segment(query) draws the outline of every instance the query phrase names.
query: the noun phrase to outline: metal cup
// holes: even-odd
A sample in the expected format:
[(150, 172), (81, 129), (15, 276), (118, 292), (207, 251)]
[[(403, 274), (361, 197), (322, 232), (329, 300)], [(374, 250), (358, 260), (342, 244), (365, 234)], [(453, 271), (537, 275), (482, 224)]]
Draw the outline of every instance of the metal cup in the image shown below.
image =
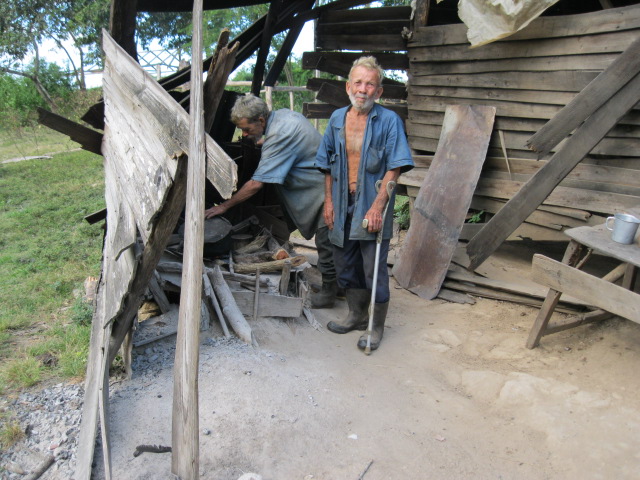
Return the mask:
[[(638, 227), (640, 223), (640, 219), (628, 214), (619, 213), (609, 217), (605, 220), (605, 227), (612, 232), (611, 239), (622, 244), (629, 244), (633, 243)], [(613, 221), (613, 227), (610, 226), (610, 221)]]

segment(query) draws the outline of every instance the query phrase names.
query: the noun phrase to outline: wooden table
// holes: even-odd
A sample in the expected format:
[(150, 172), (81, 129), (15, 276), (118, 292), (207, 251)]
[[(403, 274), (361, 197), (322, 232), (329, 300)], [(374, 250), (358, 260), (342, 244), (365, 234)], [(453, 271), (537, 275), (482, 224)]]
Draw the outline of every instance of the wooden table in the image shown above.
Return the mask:
[[(532, 279), (538, 283), (550, 287), (549, 291), (529, 335), (526, 346), (530, 349), (537, 347), (542, 336), (611, 317), (615, 314), (640, 324), (640, 294), (633, 292), (637, 267), (640, 266), (640, 247), (637, 239), (632, 245), (624, 245), (611, 240), (611, 232), (602, 225), (594, 227), (579, 227), (564, 231), (571, 239), (561, 263), (537, 253), (533, 258), (532, 271)], [(563, 292), (597, 307), (594, 311), (550, 323), (549, 320)], [(580, 270), (593, 251), (614, 258), (623, 262), (601, 279)], [(622, 278), (621, 287), (612, 283)]]

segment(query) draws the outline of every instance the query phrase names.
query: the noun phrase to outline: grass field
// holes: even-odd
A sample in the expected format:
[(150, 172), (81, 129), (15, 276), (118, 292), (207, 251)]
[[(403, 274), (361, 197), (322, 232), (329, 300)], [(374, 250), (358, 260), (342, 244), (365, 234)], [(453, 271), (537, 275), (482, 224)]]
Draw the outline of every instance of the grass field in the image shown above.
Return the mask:
[[(0, 164), (0, 394), (8, 394), (50, 379), (84, 376), (88, 346), (91, 306), (82, 301), (83, 283), (87, 276), (99, 276), (103, 232), (101, 224), (89, 225), (82, 217), (104, 207), (104, 187), (102, 157), (82, 151), (55, 154), (52, 158)], [(25, 151), (19, 155), (29, 156), (52, 152), (57, 148), (77, 148), (76, 144), (47, 133), (18, 147), (11, 148), (10, 134), (4, 133), (0, 137), (2, 144), (0, 151), (3, 158), (14, 158), (16, 149)], [(33, 150), (34, 143), (44, 151)]]

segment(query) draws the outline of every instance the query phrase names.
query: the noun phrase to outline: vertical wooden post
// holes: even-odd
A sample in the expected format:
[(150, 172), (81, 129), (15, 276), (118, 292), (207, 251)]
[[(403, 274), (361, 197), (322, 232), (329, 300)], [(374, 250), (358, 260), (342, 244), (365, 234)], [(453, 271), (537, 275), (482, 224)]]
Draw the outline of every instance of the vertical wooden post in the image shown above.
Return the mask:
[(172, 473), (184, 480), (195, 480), (199, 478), (199, 439), (198, 378), (199, 332), (201, 307), (203, 247), (204, 227), (204, 199), (206, 171), (203, 102), (202, 26), (203, 16), (202, 0), (195, 0), (193, 6), (193, 27), (191, 83), (190, 128), (190, 155), (188, 161), (185, 236), (182, 282), (174, 371), (172, 426)]

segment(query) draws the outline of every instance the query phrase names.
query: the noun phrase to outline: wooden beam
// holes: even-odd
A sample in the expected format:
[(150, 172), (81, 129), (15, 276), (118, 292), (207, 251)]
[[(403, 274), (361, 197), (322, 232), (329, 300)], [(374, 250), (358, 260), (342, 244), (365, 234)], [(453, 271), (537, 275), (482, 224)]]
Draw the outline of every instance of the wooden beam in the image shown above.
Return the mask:
[(138, 0), (113, 0), (111, 4), (110, 17), (110, 25), (109, 30), (112, 37), (133, 59), (137, 61), (137, 51), (135, 39), (136, 17)]
[(325, 72), (344, 77), (348, 77), (349, 72), (354, 61), (364, 55), (374, 55), (383, 69), (398, 70), (408, 70), (409, 66), (408, 55), (399, 53), (379, 53), (367, 51), (368, 52), (303, 52), (302, 67), (305, 69), (316, 69)]
[(559, 183), (593, 148), (619, 120), (623, 116), (640, 100), (640, 75), (636, 75), (634, 79), (626, 85), (580, 126), (558, 152), (526, 183), (468, 244), (467, 252), (471, 260), (470, 269), (474, 269), (488, 258), (495, 250), (549, 195)]
[(265, 23), (261, 37), (260, 45), (254, 67), (251, 91), (254, 95), (259, 96), (262, 84), (264, 72), (266, 67), (266, 62), (270, 47), (272, 38), (274, 34), (274, 27), (277, 17), (277, 13), (280, 8), (280, 0), (271, 0), (269, 10), (267, 14)]
[(202, 25), (203, 21), (202, 0), (194, 0), (192, 24), (193, 28), (192, 48), (191, 93), (189, 133), (190, 140), (188, 168), (187, 173), (187, 189), (182, 284), (175, 355), (173, 385), (172, 434), (172, 473), (180, 478), (194, 480), (199, 478), (199, 413), (198, 390), (199, 338), (202, 298), (202, 270), (204, 235), (204, 222), (205, 162), (204, 97), (202, 61)]
[(103, 134), (82, 125), (74, 122), (60, 115), (51, 112), (38, 106), (38, 119), (39, 123), (68, 136), (72, 140), (80, 144), (83, 149), (102, 156), (101, 144), (102, 145)]

